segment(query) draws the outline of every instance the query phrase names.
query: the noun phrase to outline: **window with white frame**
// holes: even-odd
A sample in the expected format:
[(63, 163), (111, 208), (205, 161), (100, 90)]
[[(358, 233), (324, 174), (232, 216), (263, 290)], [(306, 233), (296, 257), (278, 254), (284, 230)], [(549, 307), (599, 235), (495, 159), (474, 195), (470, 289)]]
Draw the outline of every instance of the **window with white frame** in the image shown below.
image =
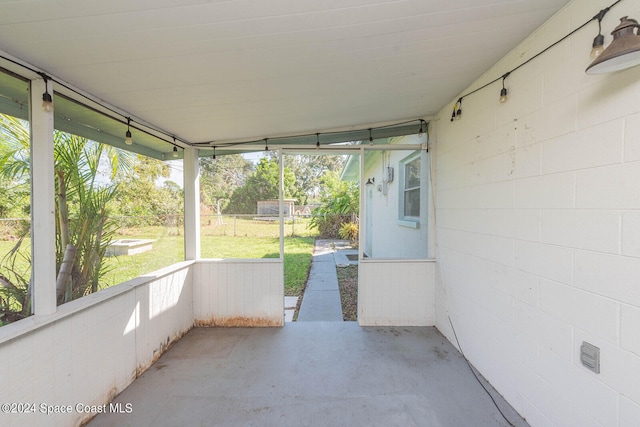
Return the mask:
[(12, 74), (3, 72), (0, 67), (0, 327), (32, 315), (32, 257), (31, 214), (32, 203), (31, 170), (32, 159), (31, 126), (29, 119), (29, 82)]
[(400, 182), (401, 186), (400, 199), (400, 206), (399, 219), (403, 220), (419, 222), (420, 215), (421, 171), (421, 164), (420, 153), (417, 152), (400, 161)]

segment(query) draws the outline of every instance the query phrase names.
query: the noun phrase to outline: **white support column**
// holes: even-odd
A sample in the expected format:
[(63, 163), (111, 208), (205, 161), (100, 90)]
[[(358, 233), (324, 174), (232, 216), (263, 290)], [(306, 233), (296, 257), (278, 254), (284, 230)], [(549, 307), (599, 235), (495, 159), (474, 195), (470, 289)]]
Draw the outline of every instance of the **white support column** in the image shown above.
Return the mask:
[(365, 224), (368, 219), (366, 216), (365, 206), (366, 186), (364, 183), (365, 161), (365, 150), (363, 146), (361, 146), (359, 156), (359, 167), (360, 171), (359, 176), (359, 193), (360, 197), (359, 202), (359, 227), (358, 256), (359, 260), (363, 260), (363, 252), (366, 240), (368, 238)]
[[(42, 95), (48, 87), (44, 80), (32, 80), (31, 85), (30, 114), (31, 134), (31, 201), (32, 275), (31, 279), (32, 287), (32, 305), (33, 313), (37, 315), (53, 314), (56, 310), (56, 243), (55, 220), (54, 150), (53, 143), (54, 119), (53, 112), (45, 112), (42, 108)], [(49, 82), (49, 93), (53, 95), (53, 84)]]
[(185, 259), (192, 260), (200, 258), (200, 202), (198, 149), (191, 147), (186, 147), (184, 150), (183, 168), (184, 172), (184, 201)]
[(280, 259), (284, 260), (284, 156), (282, 148), (278, 149), (279, 165), (279, 212), (280, 234)]

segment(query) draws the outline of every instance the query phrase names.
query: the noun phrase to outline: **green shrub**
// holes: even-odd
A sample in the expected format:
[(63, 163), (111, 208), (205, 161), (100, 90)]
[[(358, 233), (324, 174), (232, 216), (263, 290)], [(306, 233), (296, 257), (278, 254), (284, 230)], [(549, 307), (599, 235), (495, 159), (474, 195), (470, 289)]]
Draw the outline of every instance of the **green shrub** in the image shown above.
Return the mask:
[(358, 240), (359, 228), (359, 224), (352, 222), (348, 222), (342, 224), (339, 230), (339, 236), (343, 239), (350, 240), (352, 244), (357, 244)]
[(357, 183), (341, 181), (338, 175), (335, 171), (329, 171), (322, 177), (322, 185), (321, 206), (313, 210), (311, 220), (309, 224), (310, 227), (316, 227), (321, 238), (337, 238), (343, 224), (350, 222), (354, 222), (359, 210), (359, 189)]

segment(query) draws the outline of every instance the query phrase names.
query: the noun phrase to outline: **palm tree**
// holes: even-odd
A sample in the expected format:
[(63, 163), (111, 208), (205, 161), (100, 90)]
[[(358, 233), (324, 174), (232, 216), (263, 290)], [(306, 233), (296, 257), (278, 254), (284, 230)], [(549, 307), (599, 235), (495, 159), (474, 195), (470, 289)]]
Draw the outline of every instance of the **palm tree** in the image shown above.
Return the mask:
[[(115, 178), (131, 171), (135, 157), (131, 153), (60, 131), (54, 131), (54, 161), (56, 200), (56, 226), (57, 300), (60, 304), (98, 290), (99, 279), (104, 272), (103, 259), (106, 249), (116, 230), (116, 225), (109, 217), (109, 204), (117, 194), (118, 188)], [(30, 175), (28, 124), (16, 118), (0, 114), (0, 175), (22, 185), (29, 185)], [(24, 297), (18, 301), (22, 315), (27, 315), (30, 309), (29, 290), (25, 288), (26, 280), (18, 278), (16, 282), (3, 288), (20, 289), (24, 291)], [(18, 255), (18, 249), (9, 253), (2, 266), (6, 268), (13, 263), (7, 259)]]

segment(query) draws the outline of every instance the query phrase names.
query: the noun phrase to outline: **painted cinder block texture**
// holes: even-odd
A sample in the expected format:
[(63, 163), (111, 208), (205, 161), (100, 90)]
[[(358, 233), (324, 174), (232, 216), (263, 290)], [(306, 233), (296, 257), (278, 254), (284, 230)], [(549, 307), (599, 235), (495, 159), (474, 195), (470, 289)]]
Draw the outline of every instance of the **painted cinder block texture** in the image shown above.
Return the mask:
[[(640, 67), (593, 77), (584, 73), (597, 26), (595, 22), (513, 73), (505, 81), (510, 96), (505, 104), (498, 103), (499, 82), (464, 99), (462, 120), (450, 122), (450, 105), (439, 112), (431, 123), (431, 148), (436, 214), (436, 325), (455, 343), (450, 318), (468, 358), (533, 426), (635, 426), (640, 422), (640, 279), (640, 95)], [(469, 87), (461, 95), (503, 75), (589, 19), (605, 6), (594, 0), (573, 1)], [(581, 366), (579, 352), (583, 340), (601, 348), (601, 374), (596, 374)], [(620, 2), (603, 19), (603, 34), (617, 25), (619, 17), (640, 15), (638, 2)]]

